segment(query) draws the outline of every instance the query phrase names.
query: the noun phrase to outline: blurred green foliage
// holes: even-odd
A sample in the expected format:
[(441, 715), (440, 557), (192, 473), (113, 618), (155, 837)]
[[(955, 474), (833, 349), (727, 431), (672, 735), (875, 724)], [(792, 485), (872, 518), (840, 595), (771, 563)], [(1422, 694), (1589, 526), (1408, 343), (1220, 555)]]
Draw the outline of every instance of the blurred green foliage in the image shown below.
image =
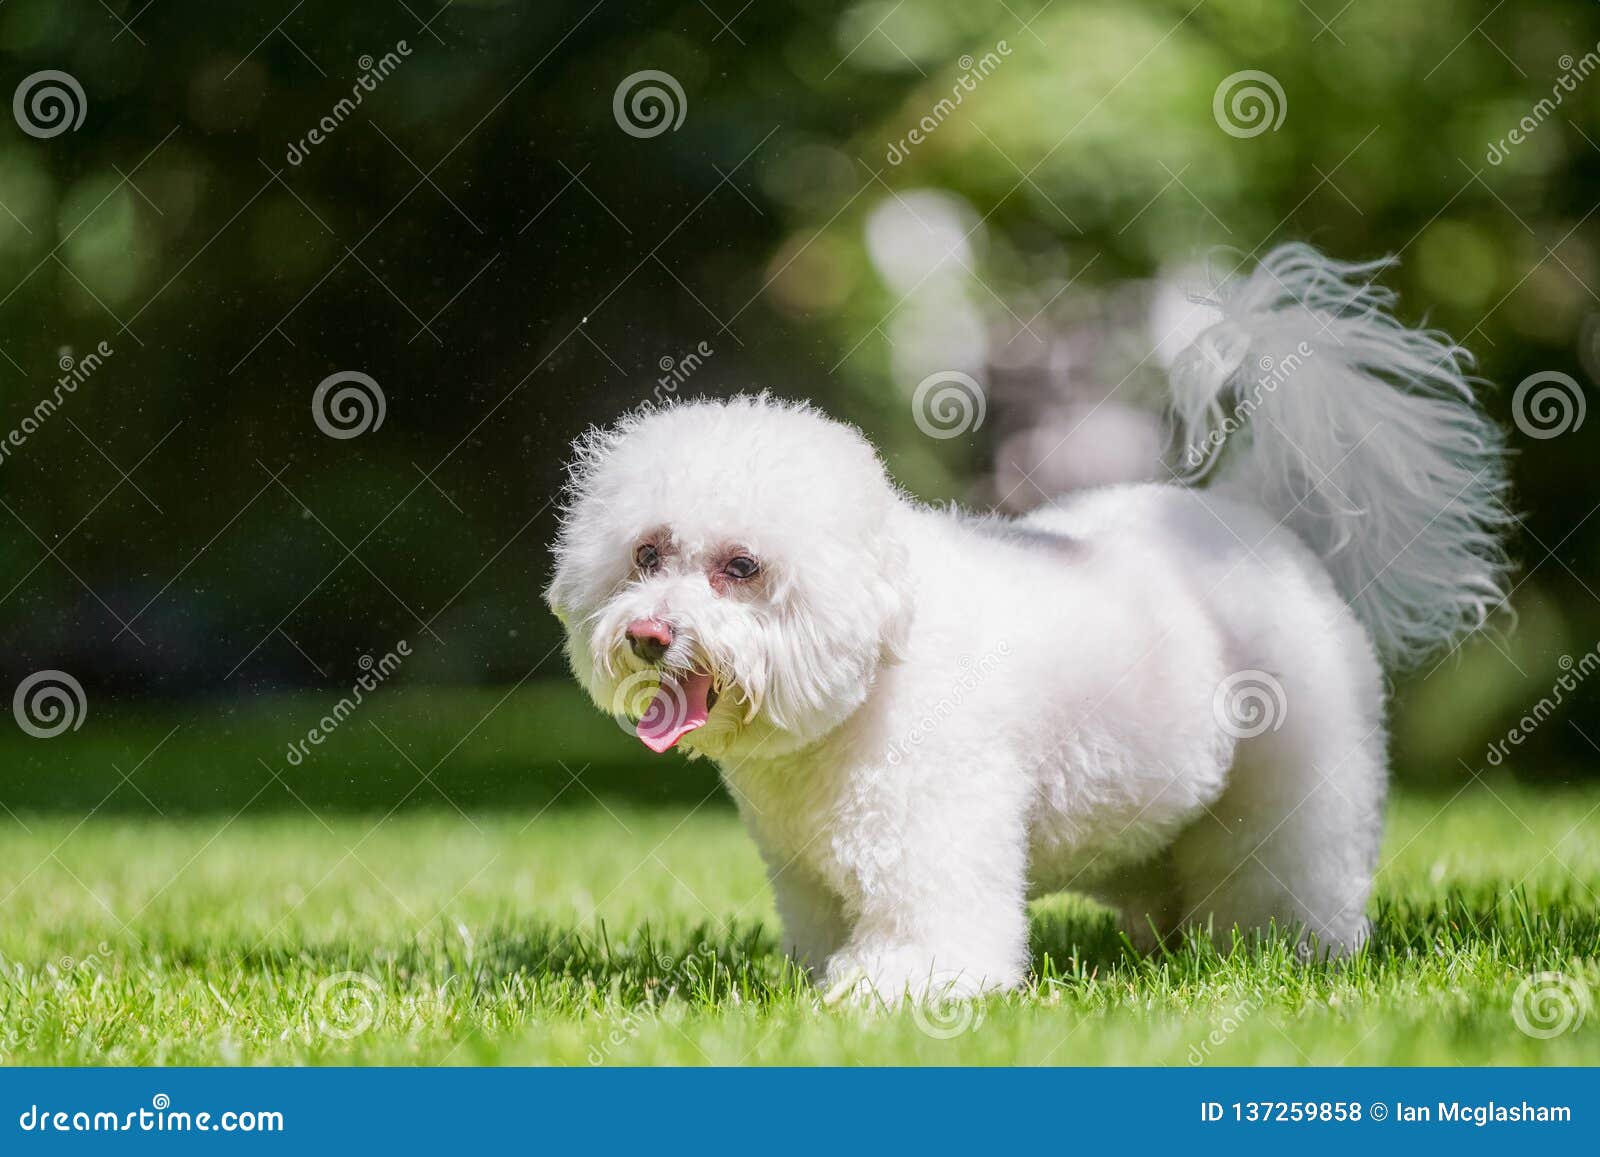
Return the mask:
[[(970, 496), (992, 452), (987, 430), (939, 443), (917, 433), (887, 333), (906, 296), (884, 278), (865, 241), (873, 211), (917, 190), (942, 190), (970, 210), (975, 305), (987, 325), (1067, 311), (1221, 245), (1243, 255), (1297, 237), (1347, 258), (1399, 253), (1402, 302), (1472, 347), (1508, 426), (1513, 386), (1535, 371), (1563, 371), (1591, 391), (1599, 356), (1600, 78), (1559, 86), (1600, 43), (1600, 12), (1562, 0), (1511, 5), (1159, 0), (970, 5), (944, 0), (843, 4), (394, 2), (317, 6), (14, 0), (0, 8), (0, 54), (8, 87), (45, 68), (71, 73), (87, 95), (82, 127), (44, 139), (0, 126), (0, 429), (17, 429), (73, 360), (105, 342), (113, 351), (0, 466), (0, 665), (9, 685), (42, 666), (73, 670), (100, 704), (203, 692), (231, 698), (293, 685), (349, 686), (359, 656), (412, 641), (404, 681), (463, 685), (561, 676), (555, 627), (538, 601), (564, 449), (575, 433), (651, 396), (663, 369), (704, 341), (713, 351), (679, 393), (765, 388), (812, 399), (867, 428), (907, 486), (930, 498)], [(1600, 636), (1597, 419), (1552, 439), (1511, 432), (1520, 512), (1518, 621), (1402, 687), (1397, 743), (1406, 774), (1450, 780), (1468, 771)], [(341, 369), (371, 374), (386, 394), (385, 424), (351, 441), (326, 437), (311, 419), (312, 390)], [(1516, 771), (1596, 766), (1594, 692), (1584, 688), (1517, 750)], [(646, 68), (671, 73), (688, 102), (682, 128), (644, 139), (621, 131), (611, 105), (622, 78)], [(1224, 133), (1212, 107), (1222, 81), (1245, 69), (1270, 73), (1285, 94), (1282, 125), (1251, 137)], [(401, 40), (410, 55), (295, 164), (288, 153)], [(898, 164), (888, 154), (987, 52), (1000, 61)], [(1538, 125), (1494, 164), (1489, 150), (1533, 115)]]

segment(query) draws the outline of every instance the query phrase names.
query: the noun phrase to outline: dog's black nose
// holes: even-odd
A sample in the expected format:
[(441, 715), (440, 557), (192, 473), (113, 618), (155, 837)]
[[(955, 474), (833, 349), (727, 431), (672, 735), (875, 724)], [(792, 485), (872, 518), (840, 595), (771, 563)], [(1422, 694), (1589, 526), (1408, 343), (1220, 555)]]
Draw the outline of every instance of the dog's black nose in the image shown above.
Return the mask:
[(654, 663), (659, 662), (673, 641), (674, 633), (670, 625), (658, 619), (647, 618), (631, 621), (626, 629), (626, 636), (633, 653), (645, 662)]

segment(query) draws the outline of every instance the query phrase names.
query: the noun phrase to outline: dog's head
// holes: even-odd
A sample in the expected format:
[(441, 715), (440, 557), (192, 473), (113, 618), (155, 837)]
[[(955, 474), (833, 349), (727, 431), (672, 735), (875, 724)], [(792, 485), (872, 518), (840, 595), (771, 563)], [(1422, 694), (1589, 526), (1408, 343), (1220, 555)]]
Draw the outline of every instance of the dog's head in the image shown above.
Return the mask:
[(637, 722), (637, 735), (655, 751), (664, 751), (681, 741), (688, 752), (721, 758), (778, 755), (808, 745), (838, 725), (862, 704), (880, 664), (898, 650), (909, 608), (902, 548), (889, 523), (899, 499), (871, 445), (855, 430), (800, 404), (779, 403), (764, 395), (643, 410), (577, 441), (546, 600), (566, 628), (568, 657), (578, 678), (601, 709)]

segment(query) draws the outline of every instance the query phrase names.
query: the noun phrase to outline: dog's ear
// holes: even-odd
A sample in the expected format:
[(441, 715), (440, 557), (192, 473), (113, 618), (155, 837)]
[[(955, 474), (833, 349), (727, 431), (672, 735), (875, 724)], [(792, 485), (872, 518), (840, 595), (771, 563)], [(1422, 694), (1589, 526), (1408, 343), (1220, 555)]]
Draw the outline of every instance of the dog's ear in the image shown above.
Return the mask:
[(572, 619), (588, 612), (583, 606), (584, 593), (598, 588), (606, 561), (604, 553), (611, 546), (602, 530), (606, 502), (596, 491), (596, 483), (630, 419), (626, 417), (612, 428), (592, 427), (574, 440), (558, 497), (559, 525), (552, 547), (554, 570), (541, 596), (562, 625), (570, 627)]
[(543, 600), (560, 623), (566, 628), (570, 625), (567, 601), (558, 593), (561, 583), (561, 576), (560, 565), (558, 559), (556, 572), (541, 593)]
[(897, 661), (903, 654), (914, 606), (907, 549), (880, 522), (867, 537), (822, 537), (810, 543), (804, 568), (788, 573), (788, 581), (774, 592), (779, 613), (771, 618), (761, 649), (766, 657), (762, 699), (764, 712), (777, 727), (807, 741), (821, 736), (857, 709), (868, 694), (880, 664)]
[(569, 628), (579, 599), (582, 579), (580, 563), (576, 555), (578, 548), (576, 539), (571, 529), (573, 515), (570, 509), (563, 515), (563, 524), (551, 548), (553, 563), (551, 577), (541, 593), (543, 600), (563, 626)]

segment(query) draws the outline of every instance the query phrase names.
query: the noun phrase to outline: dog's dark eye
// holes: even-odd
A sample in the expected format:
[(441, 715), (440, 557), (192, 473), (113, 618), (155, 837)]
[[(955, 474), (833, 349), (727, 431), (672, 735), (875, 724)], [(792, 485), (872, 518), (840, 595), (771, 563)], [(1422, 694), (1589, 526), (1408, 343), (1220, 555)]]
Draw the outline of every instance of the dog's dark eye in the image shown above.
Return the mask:
[(760, 568), (758, 563), (755, 559), (745, 555), (739, 555), (729, 560), (724, 567), (724, 573), (730, 577), (739, 580), (746, 580), (752, 578), (758, 573)]
[(636, 565), (643, 571), (653, 571), (659, 564), (660, 558), (658, 549), (652, 544), (646, 543), (641, 545), (636, 549), (634, 557)]

